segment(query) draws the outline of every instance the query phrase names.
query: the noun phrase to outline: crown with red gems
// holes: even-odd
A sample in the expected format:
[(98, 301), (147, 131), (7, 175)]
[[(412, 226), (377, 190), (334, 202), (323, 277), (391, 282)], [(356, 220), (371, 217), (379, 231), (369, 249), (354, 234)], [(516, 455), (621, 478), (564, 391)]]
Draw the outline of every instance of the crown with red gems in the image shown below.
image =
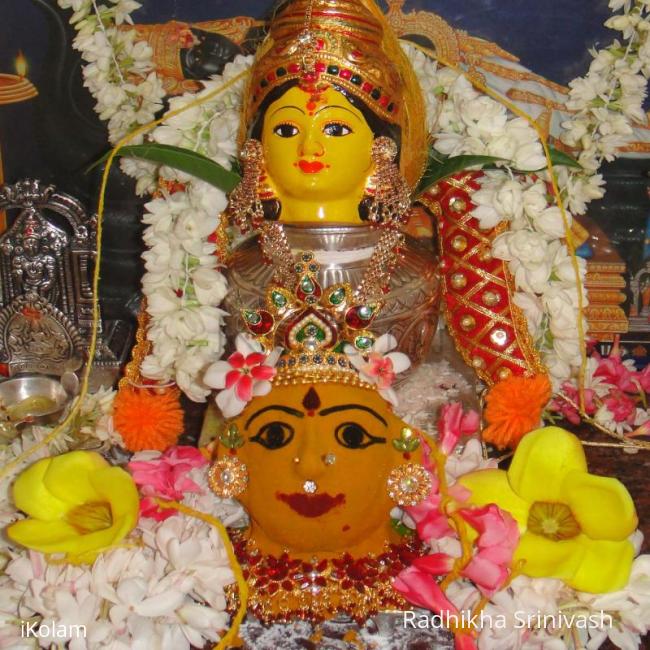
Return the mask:
[(370, 351), (375, 341), (375, 335), (368, 329), (383, 305), (380, 301), (358, 301), (349, 283), (340, 283), (323, 290), (317, 279), (319, 265), (311, 252), (302, 252), (294, 266), (297, 281), (293, 291), (277, 286), (267, 288), (264, 309), (242, 309), (243, 321), (251, 334), (267, 350), (279, 347), (286, 351), (276, 364), (277, 373), (272, 382), (277, 385), (308, 383), (315, 381), (340, 383), (374, 387), (360, 378), (344, 349), (348, 344), (362, 355)]

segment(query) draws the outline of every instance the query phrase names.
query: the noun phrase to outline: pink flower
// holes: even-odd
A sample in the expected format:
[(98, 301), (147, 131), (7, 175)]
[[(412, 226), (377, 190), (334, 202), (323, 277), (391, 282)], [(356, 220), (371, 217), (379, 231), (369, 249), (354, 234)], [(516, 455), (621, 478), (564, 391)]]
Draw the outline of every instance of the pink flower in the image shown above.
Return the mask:
[(140, 492), (143, 497), (140, 504), (140, 512), (143, 517), (150, 517), (160, 521), (176, 513), (174, 509), (161, 509), (155, 501), (155, 497), (171, 500), (182, 500), (185, 493), (201, 493), (201, 488), (187, 476), (192, 469), (205, 466), (208, 462), (197, 448), (186, 446), (177, 446), (169, 449), (153, 461), (134, 461), (129, 463), (128, 467)]
[(486, 596), (490, 597), (500, 589), (507, 580), (512, 559), (519, 540), (519, 533), (516, 521), (510, 514), (500, 509), (494, 503), (480, 508), (466, 508), (458, 511), (464, 520), (478, 532), (479, 536), (475, 543), (478, 550), (466, 567), (462, 570), (461, 575), (473, 581)]
[[(572, 406), (569, 402), (562, 398), (563, 395), (569, 398), (574, 404), (578, 405), (580, 401), (579, 392), (576, 386), (567, 381), (562, 384), (561, 389), (561, 394), (552, 400), (549, 407), (551, 410), (558, 413), (568, 421), (576, 425), (581, 422), (581, 418), (576, 407)], [(584, 399), (585, 411), (588, 415), (592, 415), (596, 412), (597, 408), (595, 401), (596, 392), (592, 389), (584, 389)]]
[(380, 389), (390, 388), (395, 379), (396, 374), (393, 370), (393, 362), (388, 356), (384, 357), (373, 351), (368, 358), (368, 362), (366, 371), (368, 375), (375, 378), (375, 382)]
[(416, 525), (416, 530), (420, 538), (425, 541), (432, 539), (437, 539), (448, 536), (453, 534), (453, 530), (450, 526), (446, 516), (440, 511), (441, 495), (432, 493), (426, 498), (415, 506), (407, 507), (403, 508)]
[(344, 350), (350, 362), (358, 371), (361, 379), (371, 384), (376, 384), (381, 395), (393, 405), (397, 405), (397, 395), (391, 387), (397, 374), (402, 372), (409, 368), (411, 363), (407, 355), (400, 352), (389, 352), (397, 346), (397, 340), (390, 334), (384, 334), (375, 341), (370, 351), (363, 355), (351, 345), (346, 345)]
[(225, 361), (219, 361), (208, 367), (203, 379), (204, 383), (212, 388), (221, 389), (216, 398), (216, 402), (225, 418), (231, 418), (242, 412), (250, 400), (255, 396), (267, 395), (271, 388), (271, 380), (276, 374), (275, 365), (281, 353), (281, 348), (277, 348), (268, 354), (263, 353), (259, 344), (249, 336), (240, 333), (236, 340), (236, 351)]
[[(393, 587), (407, 599), (410, 603), (445, 616), (456, 616), (460, 620), (461, 616), (458, 610), (449, 600), (433, 577), (426, 572), (414, 566), (409, 566), (401, 572), (393, 581)], [(455, 650), (476, 650), (476, 642), (471, 634), (455, 632)]]
[(461, 402), (455, 402), (451, 404), (446, 404), (442, 407), (438, 421), (438, 435), (441, 449), (447, 456), (453, 451), (462, 435), (469, 435), (475, 433), (478, 429), (480, 420), (479, 415), (475, 411), (471, 410), (464, 414)]
[(435, 553), (429, 555), (417, 558), (412, 562), (411, 566), (426, 572), (435, 577), (449, 573), (452, 569), (454, 564), (454, 558), (444, 553)]
[(595, 378), (603, 378), (605, 382), (614, 386), (625, 392), (632, 393), (638, 393), (638, 384), (634, 381), (635, 373), (621, 361), (620, 355), (616, 354), (610, 354), (610, 356), (599, 361), (598, 367), (594, 373)]
[(620, 390), (612, 389), (602, 400), (604, 404), (613, 417), (614, 421), (618, 423), (625, 422), (629, 424), (633, 424), (636, 413), (636, 402), (626, 395)]

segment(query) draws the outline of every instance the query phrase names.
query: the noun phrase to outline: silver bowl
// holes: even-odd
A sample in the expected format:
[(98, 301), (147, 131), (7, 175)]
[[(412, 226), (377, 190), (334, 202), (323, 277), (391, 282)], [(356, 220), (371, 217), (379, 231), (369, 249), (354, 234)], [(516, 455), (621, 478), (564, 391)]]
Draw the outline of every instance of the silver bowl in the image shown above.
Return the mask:
[[(27, 375), (10, 379), (0, 383), (0, 405), (6, 409), (14, 423), (49, 424), (56, 422), (59, 418), (68, 402), (72, 399), (72, 395), (68, 393), (58, 379), (42, 375)], [(11, 411), (21, 408), (16, 417), (11, 417)], [(36, 398), (45, 398), (39, 402)], [(29, 400), (33, 401), (31, 406)]]

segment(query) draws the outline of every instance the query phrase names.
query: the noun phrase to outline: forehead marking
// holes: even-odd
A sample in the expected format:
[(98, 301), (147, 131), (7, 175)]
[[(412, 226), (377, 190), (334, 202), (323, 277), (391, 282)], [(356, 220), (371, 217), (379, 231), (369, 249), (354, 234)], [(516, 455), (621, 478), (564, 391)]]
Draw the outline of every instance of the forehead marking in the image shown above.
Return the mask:
[(313, 386), (310, 386), (309, 390), (308, 390), (303, 399), (302, 404), (306, 411), (308, 415), (313, 416), (316, 410), (320, 408), (321, 404), (320, 398), (317, 392)]

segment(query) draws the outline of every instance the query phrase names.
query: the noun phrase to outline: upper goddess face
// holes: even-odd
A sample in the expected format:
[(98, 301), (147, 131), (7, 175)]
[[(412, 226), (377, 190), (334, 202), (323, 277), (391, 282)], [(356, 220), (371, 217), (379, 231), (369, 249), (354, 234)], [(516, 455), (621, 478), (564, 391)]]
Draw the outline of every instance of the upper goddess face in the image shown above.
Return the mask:
[(304, 386), (275, 386), (268, 395), (254, 399), (235, 423), (246, 441), (237, 454), (247, 465), (250, 477), (247, 489), (240, 498), (249, 511), (253, 527), (253, 537), (266, 552), (280, 552), (286, 549), (296, 554), (332, 553), (343, 550), (351, 552), (379, 552), (389, 536), (390, 525), (389, 513), (394, 504), (388, 496), (386, 482), (391, 470), (404, 462), (402, 455), (393, 448), (392, 438), (398, 437), (403, 424), (391, 411), (387, 403), (373, 390), (330, 383), (318, 383)]
[[(349, 211), (358, 222), (357, 207), (363, 196), (367, 180), (373, 169), (371, 150), (374, 136), (362, 113), (346, 99), (344, 95), (330, 87), (317, 95), (312, 95), (296, 86), (291, 88), (268, 107), (263, 121), (262, 140), (266, 170), (269, 180), (283, 207), (282, 219), (289, 213), (292, 201), (315, 202), (323, 205), (322, 214), (313, 215), (321, 219), (329, 219), (327, 205), (337, 201), (350, 202)], [(290, 207), (284, 211), (285, 202)]]

